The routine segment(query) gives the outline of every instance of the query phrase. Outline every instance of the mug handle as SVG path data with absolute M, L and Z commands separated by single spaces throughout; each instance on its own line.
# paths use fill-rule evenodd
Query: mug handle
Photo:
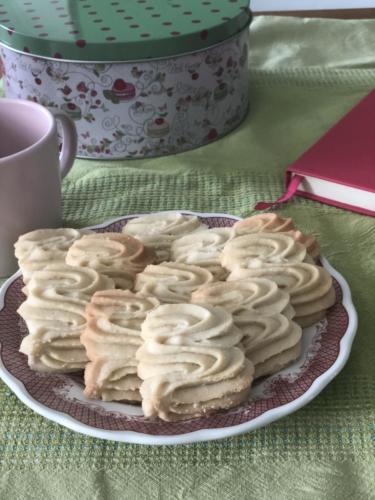
M 62 129 L 63 141 L 62 148 L 59 159 L 60 161 L 60 170 L 61 178 L 63 178 L 68 174 L 72 167 L 74 162 L 77 150 L 77 133 L 75 125 L 73 120 L 65 113 L 57 109 L 49 108 L 49 111 L 54 115 L 55 119 L 61 123 Z

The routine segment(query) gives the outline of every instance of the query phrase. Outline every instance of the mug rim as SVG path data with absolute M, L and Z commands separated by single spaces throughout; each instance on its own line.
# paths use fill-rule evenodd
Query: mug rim
M 12 106 L 14 105 L 28 107 L 33 108 L 41 112 L 48 119 L 49 123 L 48 129 L 46 133 L 35 142 L 29 146 L 9 155 L 4 156 L 0 158 L 0 166 L 12 159 L 16 158 L 18 156 L 23 155 L 28 153 L 32 150 L 41 146 L 50 136 L 54 134 L 56 126 L 54 118 L 52 114 L 47 108 L 40 104 L 35 102 L 23 99 L 5 98 L 0 98 L 0 108 L 4 103 Z

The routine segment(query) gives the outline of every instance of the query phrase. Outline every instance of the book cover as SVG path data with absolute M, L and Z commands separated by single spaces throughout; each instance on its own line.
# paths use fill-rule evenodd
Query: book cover
M 364 98 L 286 170 L 286 193 L 274 203 L 259 203 L 255 209 L 262 209 L 269 208 L 276 203 L 283 203 L 295 195 L 302 196 L 344 208 L 375 216 L 375 89 Z M 365 192 L 365 197 L 360 195 Z

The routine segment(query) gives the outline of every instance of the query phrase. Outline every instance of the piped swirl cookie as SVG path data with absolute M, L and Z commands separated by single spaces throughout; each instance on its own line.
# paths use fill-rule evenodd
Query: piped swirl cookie
M 244 336 L 242 343 L 246 356 L 251 360 L 255 367 L 255 373 L 254 378 L 273 374 L 285 367 L 291 362 L 299 357 L 301 350 L 301 344 L 302 330 L 299 325 L 282 314 L 265 315 L 251 313 L 246 318 L 235 320 L 235 324 L 239 327 Z
M 149 312 L 159 305 L 159 301 L 153 297 L 148 297 L 126 290 L 107 290 L 95 292 L 86 308 L 87 325 L 81 336 L 81 342 L 85 347 L 89 361 L 85 369 L 85 395 L 90 398 L 101 399 L 105 401 L 124 401 L 133 403 L 142 401 L 139 391 L 141 381 L 137 375 L 137 361 L 135 355 L 142 342 L 141 335 L 141 325 Z
M 262 233 L 248 234 L 234 238 L 225 245 L 222 253 L 220 259 L 222 266 L 231 271 L 237 268 L 256 268 L 271 264 L 290 264 L 302 262 L 306 259 L 306 248 L 301 244 L 295 241 L 291 236 L 284 233 Z
M 320 247 L 318 242 L 316 238 L 313 234 L 305 234 L 298 230 L 293 230 L 285 233 L 292 236 L 294 240 L 302 244 L 306 249 L 310 257 L 316 261 L 320 255 Z
M 114 282 L 109 278 L 100 274 L 93 269 L 72 267 L 65 264 L 51 264 L 43 270 L 35 272 L 28 286 L 28 295 L 26 301 L 20 306 L 18 313 L 25 320 L 29 333 L 22 341 L 20 351 L 28 356 L 29 366 L 34 370 L 45 372 L 71 372 L 83 369 L 87 361 L 85 350 L 80 341 L 80 336 L 86 324 L 85 309 L 95 291 L 114 288 Z
M 147 265 L 154 261 L 155 256 L 153 251 L 145 247 L 142 242 L 128 235 L 117 233 L 96 233 L 84 236 L 73 243 L 68 252 L 66 258 L 66 264 L 74 266 L 89 267 L 111 278 L 115 281 L 116 287 L 123 289 L 131 289 L 133 285 L 135 274 L 142 271 Z
M 290 235 L 297 241 L 306 247 L 308 253 L 313 259 L 317 259 L 320 254 L 320 250 L 319 245 L 314 235 L 310 234 L 305 234 L 295 228 L 294 224 L 291 218 L 280 218 L 277 214 L 269 213 L 258 214 L 237 222 L 233 225 L 232 230 L 233 236 L 241 236 L 247 234 L 262 232 L 284 232 Z
M 281 368 L 281 353 L 285 359 L 284 351 L 292 349 L 297 358 L 300 352 L 301 328 L 290 319 L 294 316 L 294 311 L 290 304 L 289 294 L 279 288 L 275 282 L 264 278 L 254 278 L 249 280 L 215 283 L 202 287 L 192 294 L 192 302 L 210 304 L 222 307 L 233 315 L 234 323 L 241 331 L 244 336 L 242 343 L 246 355 L 255 366 L 255 378 L 264 375 L 269 375 Z M 289 356 L 283 367 L 292 360 L 297 359 Z
M 181 262 L 198 266 L 209 270 L 217 280 L 225 279 L 228 273 L 220 264 L 219 257 L 225 245 L 231 237 L 231 228 L 211 228 L 186 235 L 174 241 L 171 247 L 171 259 L 177 262 Z
M 144 343 L 136 353 L 139 361 L 138 374 L 143 381 L 141 387 L 142 407 L 146 417 L 157 416 L 166 421 L 176 421 L 198 417 L 219 409 L 227 409 L 239 404 L 248 398 L 254 371 L 252 363 L 246 358 L 242 349 L 238 347 L 243 335 L 234 325 L 231 315 L 222 308 L 192 304 L 168 304 L 160 306 L 148 314 L 142 326 L 142 336 Z
M 164 214 L 151 214 L 143 216 L 130 220 L 123 229 L 123 233 L 128 234 L 138 239 L 149 247 L 154 249 L 156 253 L 156 263 L 159 263 L 171 260 L 170 253 L 171 246 L 174 240 L 182 236 L 202 229 L 206 229 L 208 227 L 201 223 L 197 216 L 185 215 L 178 213 L 166 213 Z
M 250 314 L 251 318 L 254 314 L 268 315 L 267 316 L 281 313 L 290 319 L 295 315 L 294 311 L 290 304 L 290 299 L 289 294 L 285 291 L 280 289 L 274 281 L 264 278 L 253 278 L 244 280 L 212 283 L 201 287 L 192 294 L 191 299 L 191 303 L 199 303 L 222 307 L 234 316 L 235 321 L 245 320 Z
M 298 359 L 301 353 L 302 348 L 301 346 L 301 342 L 297 342 L 295 346 L 285 350 L 278 354 L 269 358 L 262 363 L 257 364 L 254 378 L 257 378 L 274 374 L 282 370 Z
M 331 277 L 327 271 L 322 267 L 307 263 L 297 263 L 289 265 L 272 265 L 259 268 L 251 268 L 245 269 L 237 268 L 228 276 L 228 281 L 235 281 L 243 279 L 252 279 L 255 277 L 261 277 L 270 279 L 276 282 L 279 287 L 290 294 L 291 303 L 296 313 L 294 320 L 304 328 L 313 324 L 324 317 L 327 309 L 335 304 L 335 294 Z
M 186 302 L 190 301 L 191 294 L 201 286 L 210 283 L 214 281 L 213 275 L 206 269 L 196 266 L 181 263 L 171 262 L 167 262 L 157 265 L 150 265 L 146 267 L 144 271 L 136 276 L 134 289 L 144 294 L 154 296 L 161 302 L 166 303 L 173 303 Z
M 291 218 L 283 218 L 273 213 L 266 213 L 262 214 L 258 214 L 236 222 L 232 227 L 233 235 L 238 236 L 246 234 L 261 232 L 286 232 L 295 229 L 295 226 Z
M 48 265 L 54 263 L 65 262 L 67 252 L 71 245 L 84 234 L 90 232 L 69 228 L 61 228 L 57 229 L 43 229 L 35 230 L 20 236 L 15 245 L 15 255 L 18 260 L 19 266 L 23 274 L 23 278 L 25 285 L 31 279 L 33 272 L 44 269 Z

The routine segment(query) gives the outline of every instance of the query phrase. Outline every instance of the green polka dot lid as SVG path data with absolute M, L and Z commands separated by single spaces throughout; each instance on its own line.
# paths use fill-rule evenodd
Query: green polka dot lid
M 201 50 L 229 38 L 244 29 L 250 23 L 251 15 L 248 5 L 249 0 L 99 0 L 0 0 L 0 43 L 19 51 L 46 57 L 80 61 L 130 61 L 171 56 Z

